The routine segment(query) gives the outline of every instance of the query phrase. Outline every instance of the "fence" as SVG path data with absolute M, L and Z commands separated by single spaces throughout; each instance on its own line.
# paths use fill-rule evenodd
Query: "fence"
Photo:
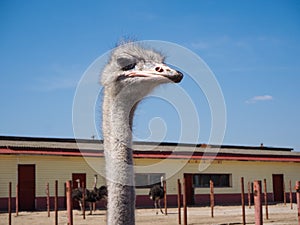
M 251 208 L 251 197 L 249 198 L 252 194 L 254 198 L 255 222 L 258 225 L 263 224 L 264 220 L 272 219 L 272 215 L 269 215 L 268 208 L 268 204 L 266 180 L 264 178 L 263 183 L 259 180 L 253 180 L 253 193 L 250 193 L 251 188 L 249 188 L 251 181 L 248 181 L 248 193 L 245 194 L 244 185 L 244 179 L 242 176 L 240 185 L 241 187 L 241 198 L 242 214 L 241 221 L 242 219 L 242 224 L 246 224 L 245 213 L 246 198 L 248 195 L 248 204 Z M 181 224 L 182 220 L 181 215 L 182 206 L 183 208 L 183 224 L 188 224 L 188 208 L 186 200 L 186 182 L 187 181 L 183 180 L 183 189 L 179 178 L 177 181 L 177 197 L 178 219 L 178 224 Z M 56 179 L 54 187 L 54 191 L 50 191 L 48 182 L 46 185 L 46 200 L 48 214 L 46 215 L 50 217 L 50 213 L 51 208 L 50 205 L 51 199 L 54 199 L 55 225 L 59 224 L 58 223 L 58 182 Z M 18 193 L 18 185 L 16 185 L 16 189 L 15 204 L 13 208 L 12 185 L 13 183 L 9 182 L 8 187 L 8 202 L 7 200 L 8 208 L 8 224 L 11 225 L 12 219 L 11 221 L 13 210 L 15 210 L 15 216 L 19 215 L 20 211 L 18 208 L 19 204 Z M 285 190 L 289 190 L 289 193 L 284 193 L 284 195 L 288 196 L 291 204 L 291 209 L 293 209 L 293 198 L 290 196 L 296 195 L 297 205 L 297 212 L 298 224 L 300 224 L 300 181 L 297 181 L 294 187 L 292 185 L 290 180 L 289 183 L 289 188 Z M 69 224 L 71 225 L 73 224 L 72 217 L 72 204 L 73 206 L 71 195 L 72 186 L 70 181 L 67 181 L 65 185 L 66 185 L 66 197 L 67 213 Z M 214 217 L 215 203 L 216 194 L 217 190 L 214 187 L 213 181 L 210 181 L 210 194 L 209 192 L 211 212 L 207 217 Z M 167 201 L 168 197 L 166 183 L 164 183 L 165 196 L 164 197 L 165 214 L 167 215 L 167 207 L 168 209 Z M 263 215 L 263 205 L 265 208 L 264 212 L 265 218 Z M 51 197 L 51 193 L 55 195 Z M 201 207 L 198 209 L 201 210 Z

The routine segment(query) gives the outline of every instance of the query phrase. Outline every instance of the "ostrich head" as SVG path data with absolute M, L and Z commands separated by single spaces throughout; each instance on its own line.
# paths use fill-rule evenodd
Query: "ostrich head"
M 132 100 L 134 104 L 151 92 L 154 88 L 160 84 L 172 82 L 178 83 L 182 80 L 183 74 L 176 70 L 172 69 L 164 63 L 164 56 L 158 52 L 151 49 L 144 48 L 138 44 L 130 42 L 118 46 L 112 53 L 110 60 L 104 69 L 102 74 L 101 81 L 102 84 L 114 97 L 122 93 L 121 95 L 126 97 L 126 101 Z

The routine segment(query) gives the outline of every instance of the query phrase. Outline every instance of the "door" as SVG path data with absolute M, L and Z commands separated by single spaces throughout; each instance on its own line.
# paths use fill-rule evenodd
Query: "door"
M 72 188 L 74 189 L 79 187 L 83 187 L 82 186 L 83 183 L 85 188 L 86 186 L 86 174 L 84 173 L 73 173 L 72 176 Z M 73 201 L 73 208 L 76 209 L 80 209 L 79 204 L 77 201 Z
M 283 189 L 284 191 L 284 179 L 283 174 L 274 174 L 272 175 L 273 185 L 273 192 L 274 202 L 283 202 L 284 196 Z
M 186 197 L 187 205 L 193 205 L 194 203 L 194 195 L 193 178 L 193 174 L 184 174 L 184 176 L 186 184 L 185 183 L 186 189 Z
M 31 211 L 35 210 L 35 165 L 18 165 L 18 181 L 19 189 L 18 187 L 19 203 L 19 209 L 23 211 Z

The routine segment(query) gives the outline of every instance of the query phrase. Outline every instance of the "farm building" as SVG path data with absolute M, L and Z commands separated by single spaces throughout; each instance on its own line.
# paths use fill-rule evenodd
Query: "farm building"
M 168 206 L 176 206 L 177 180 L 185 178 L 187 199 L 188 205 L 208 205 L 210 189 L 209 184 L 211 179 L 214 183 L 216 204 L 240 204 L 240 178 L 244 177 L 246 191 L 248 181 L 250 185 L 254 180 L 261 180 L 266 179 L 268 196 L 269 201 L 276 202 L 282 202 L 287 195 L 283 194 L 289 191 L 289 182 L 294 186 L 296 180 L 300 180 L 300 152 L 296 152 L 289 148 L 277 148 L 260 146 L 256 147 L 244 146 L 218 146 L 202 144 L 152 143 L 137 142 L 133 144 L 136 185 L 136 207 L 149 207 L 153 204 L 148 195 L 150 186 L 154 183 L 159 183 L 161 175 L 166 179 Z M 55 180 L 58 180 L 58 202 L 60 208 L 65 208 L 65 181 L 72 180 L 75 187 L 77 178 L 89 188 L 93 187 L 95 173 L 99 177 L 97 186 L 105 185 L 105 170 L 102 141 L 96 140 L 83 140 L 51 138 L 14 137 L 0 136 L 0 210 L 7 210 L 8 194 L 8 185 L 11 181 L 14 188 L 18 183 L 18 189 L 12 188 L 13 207 L 15 207 L 15 197 L 18 193 L 19 201 L 19 210 L 44 210 L 46 206 L 45 188 L 48 182 L 50 187 L 50 195 L 53 196 Z M 295 199 L 295 190 L 292 191 Z

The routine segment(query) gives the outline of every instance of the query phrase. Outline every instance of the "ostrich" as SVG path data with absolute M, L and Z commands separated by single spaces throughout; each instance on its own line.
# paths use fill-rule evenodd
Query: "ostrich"
M 77 184 L 77 188 L 73 189 L 72 192 L 72 199 L 78 201 L 79 203 L 79 205 L 82 212 L 83 195 L 83 190 L 84 190 L 82 187 L 81 189 L 80 179 L 78 179 L 76 180 Z M 87 196 L 88 192 L 88 191 L 89 190 L 85 189 L 85 196 Z
M 107 199 L 107 187 L 103 185 L 104 186 L 99 186 L 101 187 L 97 188 L 97 180 L 98 179 L 97 175 L 94 175 L 94 185 L 93 189 L 96 194 L 97 192 L 97 201 L 99 201 L 103 199 L 103 200 Z
M 161 182 L 162 183 L 153 185 L 150 189 L 149 194 L 150 199 L 154 201 L 154 205 L 156 210 L 156 214 L 158 214 L 158 212 L 157 205 L 158 205 L 162 214 L 164 214 L 161 207 L 161 199 L 165 198 L 164 197 L 163 179 L 163 177 L 161 177 L 161 178 Z
M 98 178 L 96 174 L 94 176 L 94 185 L 93 190 L 95 194 L 96 192 L 96 201 L 99 201 L 103 199 L 103 200 L 107 200 L 107 187 L 105 186 L 99 186 L 101 187 L 97 188 L 97 180 Z M 93 204 L 94 212 L 96 208 L 95 206 L 96 202 L 94 202 Z
M 93 214 L 92 213 L 92 203 L 93 203 L 97 201 L 97 192 L 96 192 L 93 190 L 91 191 L 85 188 L 80 187 L 80 181 L 78 178 L 76 181 L 78 184 L 78 188 L 72 190 L 72 199 L 78 201 L 80 206 L 81 211 L 83 212 L 83 201 L 88 202 L 89 204 L 90 211 L 89 215 Z M 83 197 L 83 192 L 85 189 L 84 196 L 84 200 Z
M 104 141 L 104 150 L 106 165 L 106 176 L 108 188 L 107 224 L 112 225 L 120 224 L 125 225 L 131 225 L 135 224 L 135 191 L 132 148 L 132 128 L 134 112 L 139 102 L 157 86 L 161 84 L 173 82 L 177 83 L 181 81 L 183 77 L 182 73 L 171 68 L 164 63 L 164 56 L 157 52 L 151 49 L 147 49 L 136 43 L 130 42 L 119 45 L 112 53 L 109 61 L 103 69 L 101 77 L 101 83 L 104 88 L 102 129 Z
M 107 200 L 107 194 L 108 196 L 107 191 L 107 187 L 105 186 L 101 186 L 101 187 L 97 189 L 97 201 L 99 201 L 103 199 L 103 200 Z

